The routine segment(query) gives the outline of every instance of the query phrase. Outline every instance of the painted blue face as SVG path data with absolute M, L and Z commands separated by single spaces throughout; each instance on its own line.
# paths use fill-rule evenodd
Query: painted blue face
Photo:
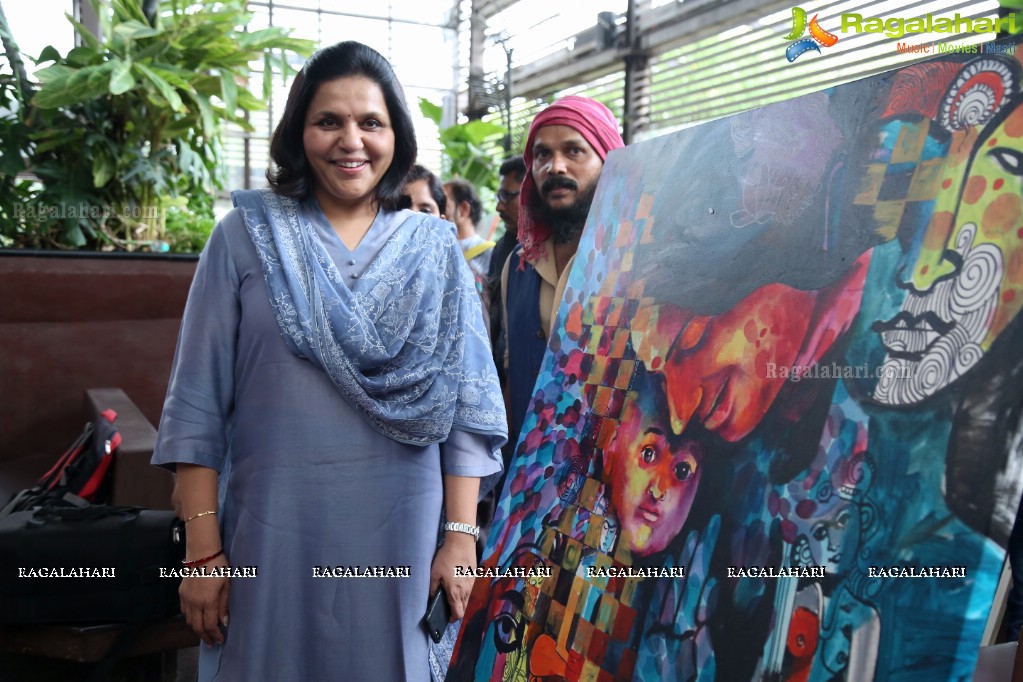
M 878 324 L 896 317 L 905 304 L 908 290 L 901 280 L 902 274 L 912 269 L 928 227 L 935 204 L 935 199 L 908 202 L 886 222 L 881 209 L 875 209 L 875 229 L 889 238 L 873 249 L 860 309 L 846 356 L 848 365 L 868 369 L 848 381 L 859 395 L 872 396 L 888 354 L 883 338 L 876 328 Z M 929 135 L 931 122 L 928 118 L 915 121 L 895 120 L 887 122 L 878 133 L 878 145 L 868 160 L 865 177 L 880 171 L 893 176 L 911 174 L 917 164 L 939 163 L 948 152 L 948 144 Z M 898 141 L 925 134 L 918 162 L 892 163 Z
M 1015 80 L 1007 63 L 992 58 L 972 63 L 949 89 L 938 120 L 890 120 L 881 130 L 876 157 L 868 162 L 863 185 L 877 188 L 876 228 L 897 238 L 875 249 L 859 323 L 848 357 L 850 364 L 867 364 L 870 378 L 858 381 L 857 391 L 887 405 L 914 405 L 940 393 L 975 367 L 1023 306 L 1023 269 L 1019 266 L 1023 240 L 1023 213 L 1020 192 L 1023 185 L 1023 112 L 1018 98 L 997 96 L 990 86 L 1003 78 L 1007 93 Z M 903 161 L 908 139 L 921 141 L 918 159 Z M 901 183 L 905 188 L 894 202 L 890 190 Z

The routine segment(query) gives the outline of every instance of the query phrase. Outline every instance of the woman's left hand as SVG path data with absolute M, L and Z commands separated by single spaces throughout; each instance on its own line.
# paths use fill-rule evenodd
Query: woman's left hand
M 451 623 L 462 618 L 465 612 L 474 581 L 474 572 L 476 568 L 476 546 L 474 537 L 468 534 L 450 531 L 445 534 L 445 541 L 434 557 L 431 569 L 430 588 L 429 592 L 431 596 L 436 593 L 439 584 L 444 586 L 452 612 Z

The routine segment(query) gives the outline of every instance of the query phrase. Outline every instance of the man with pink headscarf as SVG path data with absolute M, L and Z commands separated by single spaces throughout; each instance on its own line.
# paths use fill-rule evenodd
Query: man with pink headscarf
M 509 256 L 502 273 L 502 292 L 505 311 L 503 330 L 506 335 L 507 396 L 510 425 L 510 443 L 515 444 L 520 431 L 551 331 L 551 324 L 560 301 L 556 293 L 563 291 L 607 153 L 624 146 L 614 115 L 601 102 L 578 96 L 567 96 L 552 104 L 538 114 L 531 125 L 523 154 L 527 172 L 520 190 L 519 247 Z

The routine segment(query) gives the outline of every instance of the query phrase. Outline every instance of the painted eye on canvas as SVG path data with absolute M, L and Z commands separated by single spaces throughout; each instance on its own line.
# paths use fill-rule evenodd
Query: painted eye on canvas
M 697 460 L 691 449 L 685 451 L 680 460 L 675 464 L 674 473 L 677 479 L 683 482 L 691 478 L 697 470 L 698 466 Z
M 648 463 L 652 463 L 656 458 L 656 451 L 650 446 L 645 446 L 641 451 L 641 456 L 644 462 Z
M 1005 172 L 1018 176 L 1023 175 L 1023 153 L 1015 149 L 1003 147 L 997 147 L 988 153 Z
M 494 621 L 494 643 L 498 652 L 503 653 L 509 653 L 516 650 L 520 644 L 524 630 L 525 623 L 511 614 L 504 613 L 498 615 Z
M 847 526 L 849 521 L 850 515 L 848 511 L 842 511 L 836 519 L 833 525 L 838 529 L 843 529 Z
M 497 613 L 492 621 L 493 629 L 493 641 L 498 653 L 509 653 L 518 649 L 521 644 L 526 622 L 518 616 L 524 604 L 524 598 L 521 593 L 514 591 L 509 591 L 498 597 L 502 602 L 502 611 Z

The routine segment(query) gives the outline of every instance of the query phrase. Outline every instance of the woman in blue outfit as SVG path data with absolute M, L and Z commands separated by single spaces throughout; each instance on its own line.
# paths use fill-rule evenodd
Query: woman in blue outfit
M 216 227 L 200 260 L 186 308 L 153 462 L 177 470 L 175 501 L 187 528 L 186 565 L 196 568 L 255 567 L 256 577 L 187 577 L 180 586 L 182 610 L 202 641 L 199 680 L 296 680 L 429 680 L 427 635 L 420 622 L 430 595 L 443 583 L 456 619 L 463 614 L 473 580 L 456 576 L 455 566 L 475 567 L 474 522 L 481 479 L 498 473 L 507 429 L 501 394 L 472 280 L 449 222 L 395 207 L 417 151 L 411 118 L 391 66 L 372 48 L 346 41 L 315 53 L 297 77 L 271 144 L 270 189 L 234 192 L 235 208 Z

